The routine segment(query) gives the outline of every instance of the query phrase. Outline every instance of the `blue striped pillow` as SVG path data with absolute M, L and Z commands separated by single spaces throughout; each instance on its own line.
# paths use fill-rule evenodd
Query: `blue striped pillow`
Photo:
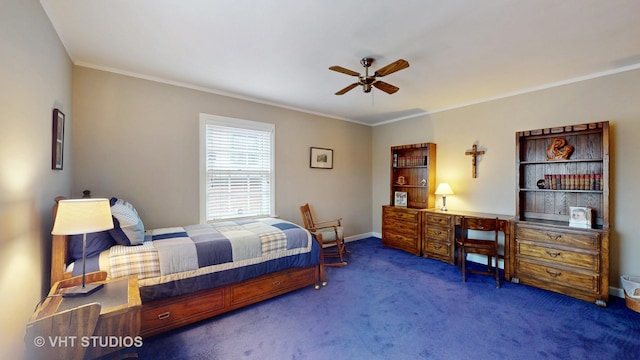
M 134 245 L 141 245 L 144 241 L 144 225 L 133 205 L 124 200 L 113 197 L 110 199 L 112 215 L 114 222 L 114 228 L 108 231 L 118 244 L 127 246 Z

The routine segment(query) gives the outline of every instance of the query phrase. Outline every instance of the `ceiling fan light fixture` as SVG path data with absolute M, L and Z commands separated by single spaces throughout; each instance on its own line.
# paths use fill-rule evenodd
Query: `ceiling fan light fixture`
M 332 66 L 328 69 L 352 76 L 358 76 L 358 82 L 350 85 L 343 89 L 335 93 L 335 95 L 342 95 L 358 85 L 362 86 L 364 94 L 372 91 L 372 85 L 381 90 L 389 94 L 393 94 L 399 90 L 399 88 L 390 84 L 377 80 L 376 77 L 382 77 L 406 68 L 409 67 L 409 63 L 405 59 L 400 59 L 375 71 L 371 77 L 368 72 L 369 68 L 374 61 L 373 58 L 366 57 L 361 59 L 360 63 L 365 69 L 365 74 L 363 75 L 351 70 L 338 66 Z

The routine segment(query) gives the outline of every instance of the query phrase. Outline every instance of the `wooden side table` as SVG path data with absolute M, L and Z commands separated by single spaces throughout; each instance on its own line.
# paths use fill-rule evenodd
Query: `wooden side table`
M 72 346 L 83 347 L 85 359 L 92 359 L 116 352 L 125 348 L 133 348 L 142 346 L 142 339 L 140 335 L 140 324 L 141 302 L 136 275 L 132 276 L 110 280 L 106 280 L 106 273 L 102 272 L 87 274 L 87 282 L 95 282 L 104 283 L 104 287 L 91 295 L 80 297 L 61 297 L 66 289 L 81 283 L 81 276 L 57 282 L 53 285 L 47 297 L 36 309 L 27 326 L 27 335 L 25 339 L 27 350 L 34 349 L 41 353 L 49 351 L 52 356 L 57 352 L 57 348 L 63 348 Z M 33 334 L 29 332 L 38 321 L 92 303 L 100 303 L 100 313 L 92 335 L 77 338 L 57 335 L 58 329 L 52 328 L 46 333 Z M 71 316 L 70 323 L 83 321 L 83 318 L 75 319 Z

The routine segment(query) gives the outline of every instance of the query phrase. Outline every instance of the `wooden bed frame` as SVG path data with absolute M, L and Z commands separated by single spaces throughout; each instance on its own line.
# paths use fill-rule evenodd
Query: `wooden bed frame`
M 293 268 L 265 275 L 238 283 L 148 302 L 143 302 L 141 310 L 141 336 L 145 337 L 154 335 L 237 309 L 295 290 L 312 285 L 317 289 L 326 285 L 321 241 L 320 244 L 320 265 L 303 268 Z M 51 284 L 72 277 L 71 272 L 65 272 L 68 252 L 68 236 L 58 235 L 52 235 L 51 280 Z M 58 201 L 65 197 L 57 197 L 53 210 L 53 218 L 55 219 Z

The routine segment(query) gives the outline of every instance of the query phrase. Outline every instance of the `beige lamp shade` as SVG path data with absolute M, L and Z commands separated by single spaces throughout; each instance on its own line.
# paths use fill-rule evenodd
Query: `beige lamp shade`
M 90 199 L 72 199 L 59 201 L 52 233 L 52 235 L 68 235 L 83 234 L 107 230 L 114 228 L 109 199 L 100 198 Z
M 435 192 L 436 195 L 450 195 L 454 194 L 449 184 L 447 183 L 440 183 L 437 188 Z

